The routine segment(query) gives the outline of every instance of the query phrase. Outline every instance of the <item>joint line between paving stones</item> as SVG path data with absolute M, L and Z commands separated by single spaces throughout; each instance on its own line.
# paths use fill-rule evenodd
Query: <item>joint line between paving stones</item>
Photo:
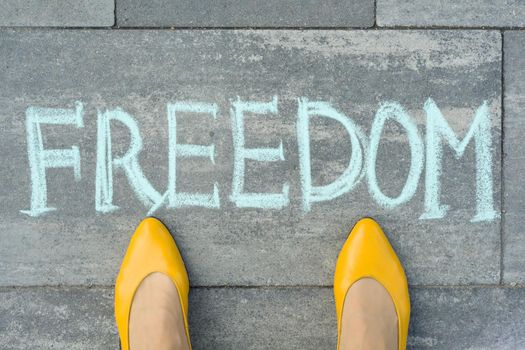
M 281 285 L 265 286 L 229 285 L 211 285 L 209 286 L 190 286 L 190 289 L 231 289 L 270 290 L 278 290 L 279 289 L 284 290 L 288 289 L 292 290 L 305 289 L 333 289 L 333 286 L 321 285 Z M 17 290 L 30 290 L 47 289 L 54 290 L 77 289 L 83 289 L 87 290 L 94 289 L 114 289 L 114 285 L 33 285 L 29 286 L 0 286 L 0 292 L 7 292 Z M 496 289 L 525 289 L 525 284 L 508 284 L 504 285 L 496 284 L 479 284 L 477 285 L 419 285 L 409 286 L 410 290 L 421 289 Z
M 113 29 L 117 28 L 117 0 L 114 0 L 114 12 L 113 10 L 114 22 L 112 27 Z
M 282 31 L 286 30 L 291 31 L 317 30 L 322 31 L 340 31 L 363 30 L 375 30 L 379 31 L 398 30 L 402 31 L 407 30 L 421 30 L 425 31 L 440 30 L 469 31 L 474 31 L 478 30 L 485 31 L 525 31 L 525 27 L 499 27 L 481 26 L 477 27 L 457 26 L 377 26 L 376 24 L 372 26 L 322 27 L 267 27 L 263 26 L 255 27 L 224 27 L 204 26 L 200 27 L 186 26 L 175 27 L 173 26 L 134 26 L 122 27 L 118 26 L 116 17 L 114 26 L 96 27 L 92 27 L 86 26 L 82 27 L 60 26 L 0 26 L 0 30 L 4 29 L 19 30 L 64 30 L 68 31 L 83 30 L 172 30 L 200 30 L 204 31 L 211 30 L 219 31 L 240 30 L 271 30 Z
M 504 40 L 505 36 L 504 31 L 501 31 L 501 119 L 500 154 L 501 161 L 500 162 L 501 169 L 500 170 L 500 211 L 501 215 L 500 222 L 500 277 L 499 284 L 503 286 L 504 276 L 504 242 L 505 236 L 504 232 L 505 228 L 505 216 L 506 212 L 505 201 L 505 173 L 504 169 L 505 159 L 505 151 L 504 147 L 505 143 L 505 131 L 504 127 L 505 109 L 505 66 L 504 57 L 505 59 Z
M 464 30 L 475 30 L 498 31 L 508 30 L 519 31 L 525 31 L 525 27 L 519 26 L 461 26 L 439 25 L 418 26 L 412 25 L 408 25 L 380 26 L 376 25 L 369 29 L 385 30 L 457 30 L 455 31 Z
M 374 18 L 374 22 L 372 27 L 375 28 L 377 28 L 377 1 L 379 0 L 374 0 L 373 14 Z

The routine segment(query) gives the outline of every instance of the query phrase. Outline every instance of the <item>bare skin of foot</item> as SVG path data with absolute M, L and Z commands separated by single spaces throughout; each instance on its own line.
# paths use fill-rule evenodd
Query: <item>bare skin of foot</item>
M 398 319 L 392 299 L 384 287 L 374 279 L 368 278 L 364 278 L 354 283 L 348 291 L 343 308 L 342 317 L 340 345 L 340 350 L 398 350 Z
M 185 330 L 183 315 L 178 292 L 175 286 L 169 277 L 161 273 L 153 273 L 145 278 L 140 285 L 134 297 L 131 308 L 129 326 L 129 342 L 131 350 L 189 350 L 189 345 Z

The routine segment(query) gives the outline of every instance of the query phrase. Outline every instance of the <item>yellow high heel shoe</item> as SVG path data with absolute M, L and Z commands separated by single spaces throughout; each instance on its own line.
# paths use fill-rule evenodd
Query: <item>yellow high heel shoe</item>
M 188 309 L 189 279 L 180 253 L 167 228 L 158 220 L 154 218 L 146 218 L 139 225 L 131 239 L 128 249 L 122 263 L 115 287 L 115 317 L 120 337 L 122 350 L 129 350 L 129 320 L 131 307 L 135 293 L 144 279 L 152 273 L 159 272 L 169 277 L 177 289 L 182 309 L 186 334 L 190 349 L 191 347 L 187 317 Z
M 336 266 L 334 280 L 334 292 L 338 324 L 338 350 L 341 336 L 341 320 L 346 296 L 348 291 L 354 283 L 363 278 L 372 278 L 381 284 L 389 294 L 395 307 L 398 321 L 398 350 L 405 350 L 407 340 L 410 315 L 410 303 L 407 280 L 402 266 L 387 238 L 378 224 L 370 218 L 366 218 L 359 221 L 354 227 L 340 252 Z

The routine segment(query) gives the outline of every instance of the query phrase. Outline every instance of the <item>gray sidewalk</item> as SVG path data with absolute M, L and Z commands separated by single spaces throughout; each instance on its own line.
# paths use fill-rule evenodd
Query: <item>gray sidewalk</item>
M 144 215 L 155 215 L 169 227 L 181 250 L 190 275 L 190 328 L 195 349 L 334 349 L 336 340 L 336 323 L 331 286 L 337 254 L 354 223 L 363 216 L 372 216 L 383 226 L 405 267 L 411 288 L 412 310 L 409 344 L 410 349 L 525 349 L 525 255 L 524 224 L 525 121 L 525 6 L 502 1 L 351 1 L 221 1 L 217 2 L 108 0 L 75 3 L 9 0 L 0 5 L 0 148 L 2 152 L 0 175 L 0 321 L 0 349 L 118 349 L 118 338 L 113 319 L 113 283 L 132 232 Z

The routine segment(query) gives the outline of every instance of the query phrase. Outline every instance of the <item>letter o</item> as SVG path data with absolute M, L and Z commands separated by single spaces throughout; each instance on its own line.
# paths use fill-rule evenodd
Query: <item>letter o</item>
M 376 114 L 372 127 L 370 135 L 369 158 L 366 165 L 367 169 L 368 188 L 371 195 L 377 203 L 386 208 L 393 208 L 410 200 L 415 193 L 423 167 L 423 161 L 424 147 L 416 125 L 409 116 L 399 104 L 395 102 L 389 102 L 381 105 Z M 389 119 L 394 120 L 406 129 L 411 152 L 411 163 L 408 177 L 402 190 L 398 197 L 392 198 L 385 195 L 379 187 L 377 180 L 376 167 L 377 153 L 382 132 L 385 124 Z

